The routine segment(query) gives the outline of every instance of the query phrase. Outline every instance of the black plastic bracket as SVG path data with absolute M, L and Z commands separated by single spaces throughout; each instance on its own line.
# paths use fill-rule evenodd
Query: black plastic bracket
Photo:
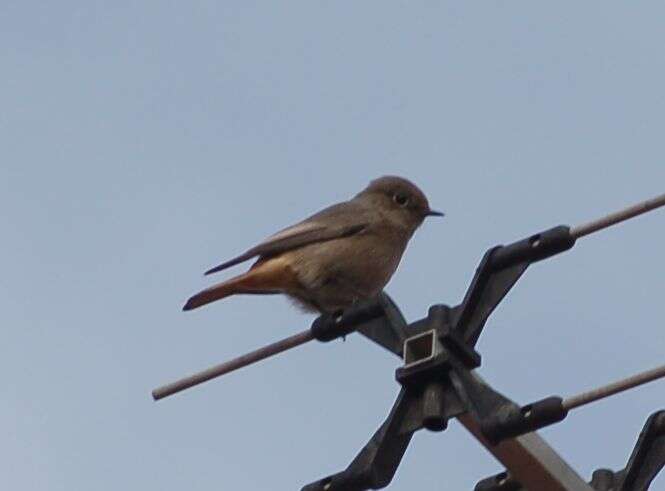
M 524 491 L 521 485 L 516 481 L 505 471 L 494 476 L 485 479 L 477 483 L 473 491 Z
M 622 473 L 620 491 L 646 491 L 655 477 L 665 465 L 665 409 L 651 415 L 645 424 L 626 467 Z
M 345 311 L 334 314 L 324 314 L 315 319 L 310 329 L 314 339 L 323 342 L 328 342 L 338 338 L 343 337 L 355 331 L 360 324 L 374 320 L 384 315 L 384 305 L 378 298 L 365 302 L 361 302 Z
M 445 429 L 450 418 L 470 411 L 482 422 L 502 407 L 514 410 L 516 405 L 473 377 L 470 371 L 480 365 L 481 358 L 474 348 L 488 317 L 531 263 L 571 248 L 575 244 L 568 227 L 560 226 L 506 246 L 493 247 L 484 255 L 462 303 L 453 309 L 443 304 L 432 306 L 424 319 L 408 324 L 392 300 L 384 293 L 374 302 L 360 304 L 338 315 L 322 315 L 311 326 L 313 337 L 321 341 L 329 341 L 346 335 L 355 330 L 397 355 L 405 358 L 405 365 L 396 371 L 396 379 L 402 384 L 402 389 L 387 419 L 346 470 L 305 486 L 302 491 L 366 490 L 384 488 L 391 480 L 414 432 L 425 427 L 436 432 Z
M 392 300 L 382 293 L 376 301 L 357 305 L 340 315 L 322 316 L 312 325 L 312 334 L 317 340 L 328 341 L 356 331 L 405 360 L 404 365 L 396 370 L 395 376 L 402 388 L 387 418 L 370 440 L 345 470 L 305 486 L 302 491 L 360 491 L 383 488 L 390 483 L 415 431 L 425 428 L 435 431 L 445 430 L 449 419 L 468 413 L 475 421 L 485 439 L 494 442 L 530 431 L 561 420 L 566 416 L 560 398 L 554 397 L 520 407 L 479 379 L 472 371 L 482 363 L 475 347 L 489 316 L 532 263 L 555 255 L 574 247 L 575 241 L 568 226 L 559 226 L 508 245 L 490 248 L 483 257 L 462 302 L 458 306 L 435 305 L 430 308 L 427 317 L 408 324 Z M 662 437 L 663 415 L 652 425 L 660 431 L 658 438 L 643 435 L 641 445 L 652 449 L 648 459 L 636 450 L 630 461 L 651 463 L 627 468 L 620 478 L 626 482 L 649 482 L 662 467 L 665 456 L 665 441 Z M 478 483 L 476 491 L 513 491 L 521 486 L 505 473 Z M 646 491 L 646 487 L 627 487 L 621 491 Z M 580 479 L 575 489 L 586 488 L 586 484 Z M 607 491 L 611 488 L 595 488 L 599 491 Z M 660 457 L 654 462 L 653 451 Z M 653 429 L 646 433 L 653 435 Z
M 368 443 L 345 470 L 337 474 L 332 475 L 303 487 L 301 491 L 358 491 L 383 488 L 390 483 L 409 444 L 413 433 L 425 427 L 436 432 L 445 429 L 443 422 L 456 413 L 461 414 L 465 410 L 456 400 L 450 400 L 440 384 L 430 383 L 417 390 L 403 388 L 387 418 Z
M 665 465 L 665 409 L 651 415 L 647 420 L 642 430 L 626 467 L 622 470 L 617 472 L 607 469 L 599 469 L 594 471 L 590 483 L 591 488 L 597 491 L 648 491 L 650 485 L 655 477 Z M 505 471 L 479 482 L 474 489 L 478 491 L 527 491 Z
M 488 318 L 509 291 L 520 278 L 530 264 L 545 259 L 572 248 L 575 243 L 575 238 L 571 236 L 569 226 L 558 226 L 509 245 L 491 248 L 486 252 L 477 269 L 474 277 L 461 304 L 455 308 L 457 315 L 455 322 L 455 328 L 469 345 L 475 346 Z
M 562 405 L 563 399 L 557 396 L 552 396 L 522 407 L 511 407 L 504 411 L 494 413 L 483 421 L 482 426 L 483 433 L 490 441 L 497 443 L 502 440 L 534 431 L 563 420 L 569 412 Z

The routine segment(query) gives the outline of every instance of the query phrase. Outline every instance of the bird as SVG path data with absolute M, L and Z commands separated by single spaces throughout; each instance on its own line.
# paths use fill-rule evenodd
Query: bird
M 227 297 L 240 294 L 284 294 L 305 311 L 326 314 L 338 313 L 358 302 L 372 299 L 381 293 L 395 272 L 410 239 L 427 217 L 444 216 L 442 212 L 430 209 L 427 197 L 414 183 L 402 177 L 384 176 L 371 181 L 368 186 L 349 200 L 332 205 L 287 228 L 276 233 L 245 252 L 206 271 L 205 275 L 213 274 L 254 258 L 255 262 L 246 272 L 214 285 L 190 297 L 182 309 L 188 311 Z

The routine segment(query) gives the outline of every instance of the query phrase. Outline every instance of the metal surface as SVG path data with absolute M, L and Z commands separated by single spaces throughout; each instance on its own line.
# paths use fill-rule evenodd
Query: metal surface
M 565 410 L 573 409 L 599 400 L 610 396 L 636 387 L 661 378 L 665 377 L 665 364 L 658 367 L 592 390 L 571 397 L 564 400 L 562 404 Z
M 311 330 L 308 329 L 279 341 L 250 352 L 228 361 L 209 368 L 153 390 L 152 395 L 154 400 L 158 400 L 174 394 L 217 377 L 228 373 L 303 344 L 312 340 L 313 336 Z
M 660 207 L 665 206 L 665 194 L 656 197 L 639 203 L 612 214 L 608 215 L 604 217 L 578 226 L 571 229 L 571 235 L 576 239 L 590 234 L 650 211 Z
M 467 412 L 456 419 L 508 470 L 509 474 L 527 490 L 542 491 L 594 491 L 537 433 L 530 433 L 493 445 L 484 438 L 476 421 Z
M 597 469 L 593 472 L 590 486 L 596 491 L 648 491 L 651 483 L 665 465 L 665 409 L 654 413 L 648 418 L 639 436 L 626 466 L 617 472 L 606 468 Z M 528 491 L 513 476 L 506 472 L 502 472 L 478 482 L 474 491 Z

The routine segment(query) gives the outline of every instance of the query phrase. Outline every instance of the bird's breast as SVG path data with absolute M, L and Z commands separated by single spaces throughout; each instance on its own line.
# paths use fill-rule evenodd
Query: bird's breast
M 327 285 L 338 285 L 338 288 L 351 288 L 366 296 L 373 295 L 381 291 L 397 268 L 406 244 L 404 241 L 369 233 L 356 236 L 338 239 L 322 243 L 312 244 L 287 253 L 289 262 L 305 288 L 315 289 Z

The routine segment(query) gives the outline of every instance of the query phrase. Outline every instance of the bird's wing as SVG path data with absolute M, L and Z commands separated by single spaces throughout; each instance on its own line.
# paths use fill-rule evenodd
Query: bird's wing
M 327 241 L 357 234 L 366 229 L 369 223 L 364 208 L 352 202 L 346 202 L 329 207 L 299 223 L 283 230 L 269 237 L 244 253 L 205 272 L 206 275 L 217 272 L 258 256 L 269 256 L 314 243 Z

